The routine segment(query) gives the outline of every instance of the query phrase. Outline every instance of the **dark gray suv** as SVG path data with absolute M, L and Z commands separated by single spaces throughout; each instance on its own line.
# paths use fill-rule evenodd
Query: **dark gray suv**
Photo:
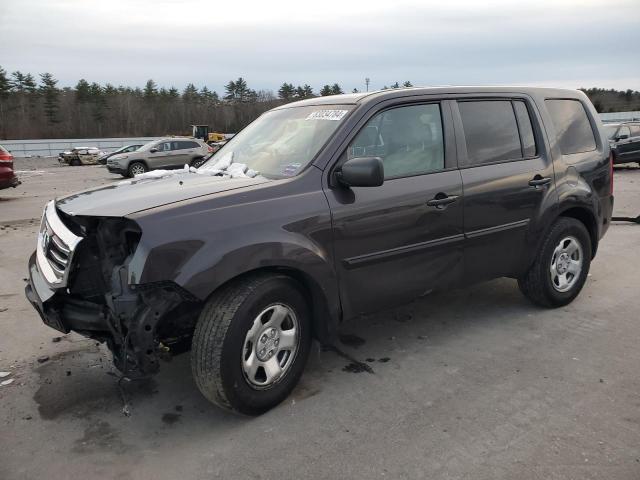
M 580 91 L 525 88 L 449 87 L 397 89 L 371 93 L 315 98 L 279 107 L 264 114 L 233 138 L 203 166 L 160 178 L 135 179 L 50 201 L 44 210 L 36 251 L 30 259 L 26 295 L 47 325 L 63 332 L 73 330 L 107 344 L 124 376 L 147 375 L 158 371 L 160 356 L 179 351 L 185 343 L 191 346 L 192 371 L 201 393 L 219 406 L 247 414 L 260 414 L 285 399 L 301 376 L 313 337 L 329 345 L 339 324 L 356 316 L 410 301 L 429 292 L 505 276 L 516 279 L 523 294 L 542 307 L 560 307 L 572 301 L 582 289 L 600 240 L 609 226 L 613 204 L 612 165 L 608 140 L 593 106 Z

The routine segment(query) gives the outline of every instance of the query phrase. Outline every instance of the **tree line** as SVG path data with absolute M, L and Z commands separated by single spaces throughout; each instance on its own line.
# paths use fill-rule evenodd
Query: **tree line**
M 191 124 L 207 124 L 213 131 L 234 132 L 242 128 L 262 113 L 283 103 L 320 96 L 335 95 L 345 93 L 339 83 L 323 85 L 316 93 L 309 84 L 297 85 L 284 82 L 275 94 L 269 90 L 256 90 L 251 88 L 242 76 L 226 83 L 222 96 L 204 86 L 199 89 L 191 82 L 181 91 L 174 87 L 160 87 L 150 78 L 142 88 L 98 83 L 80 79 L 74 87 L 59 87 L 58 82 L 51 73 L 39 74 L 37 80 L 32 74 L 16 71 L 9 74 L 0 66 L 0 139 L 154 136 L 174 134 L 189 134 Z M 598 111 L 640 110 L 640 93 L 632 90 L 621 92 L 594 88 L 584 90 L 592 99 Z M 413 86 L 409 80 L 401 84 L 396 82 L 382 89 Z

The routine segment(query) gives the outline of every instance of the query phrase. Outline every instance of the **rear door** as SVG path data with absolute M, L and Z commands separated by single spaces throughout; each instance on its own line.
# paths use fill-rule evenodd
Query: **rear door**
M 459 99 L 454 106 L 454 114 L 460 167 L 464 191 L 464 220 L 465 246 L 464 250 L 465 280 L 469 283 L 504 276 L 514 276 L 520 273 L 525 263 L 525 251 L 527 242 L 536 232 L 543 203 L 552 186 L 554 176 L 552 162 L 543 145 L 541 130 L 531 100 L 524 98 L 471 98 Z
M 378 187 L 334 187 L 326 190 L 331 210 L 334 235 L 334 249 L 343 308 L 346 317 L 373 311 L 411 300 L 433 289 L 443 287 L 459 281 L 462 271 L 463 220 L 462 181 L 456 166 L 455 147 L 450 109 L 447 102 L 436 101 L 400 105 L 392 103 L 363 119 L 339 162 L 356 157 L 377 156 L 382 159 L 385 170 L 385 183 Z

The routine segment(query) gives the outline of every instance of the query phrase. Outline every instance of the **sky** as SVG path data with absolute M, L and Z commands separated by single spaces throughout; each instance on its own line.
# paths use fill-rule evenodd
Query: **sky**
M 150 77 L 160 86 L 183 88 L 190 82 L 222 93 L 225 83 L 242 75 L 250 88 L 276 91 L 283 82 L 311 85 L 316 92 L 325 84 L 339 83 L 345 91 L 365 90 L 365 78 L 370 78 L 371 89 L 409 80 L 415 85 L 535 85 L 573 88 L 593 87 L 640 90 L 640 0 L 422 1 L 275 0 L 224 2 L 193 0 L 0 0 L 0 66 L 9 72 L 52 73 L 62 87 L 75 85 L 78 79 L 133 87 L 143 86 Z

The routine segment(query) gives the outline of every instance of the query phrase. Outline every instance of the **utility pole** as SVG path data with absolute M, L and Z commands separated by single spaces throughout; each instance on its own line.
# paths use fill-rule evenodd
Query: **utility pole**
M 370 78 L 367 77 L 368 78 L 365 78 L 366 90 L 368 93 L 370 81 Z

